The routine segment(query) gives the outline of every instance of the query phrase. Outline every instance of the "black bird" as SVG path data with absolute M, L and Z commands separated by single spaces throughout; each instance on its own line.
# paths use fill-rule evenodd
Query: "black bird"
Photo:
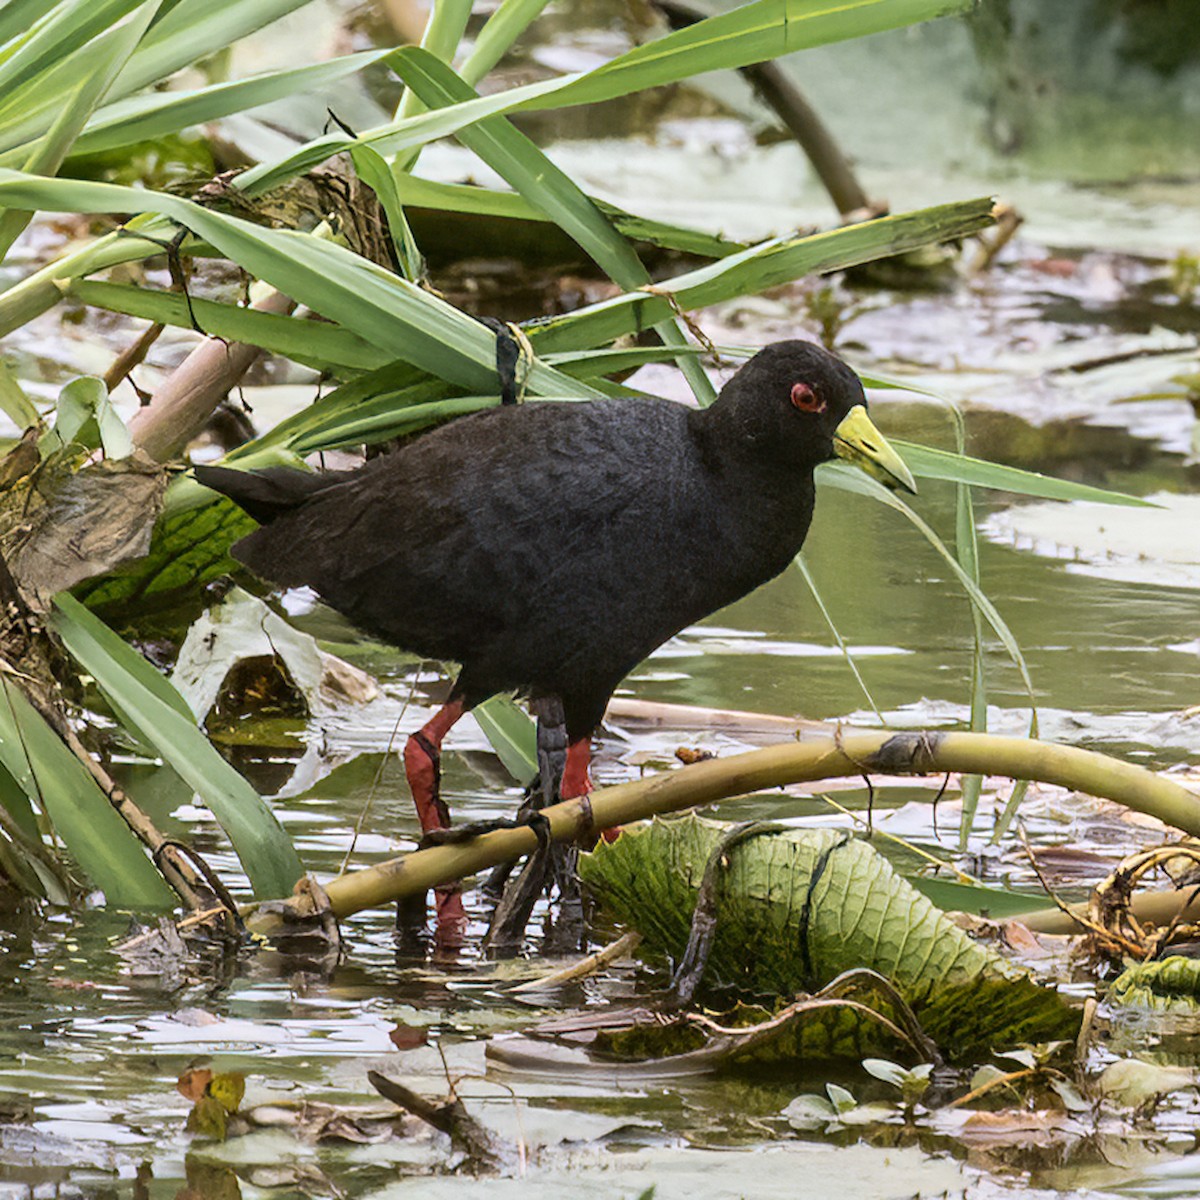
M 766 347 L 737 372 L 705 411 L 661 399 L 610 399 L 498 407 L 454 420 L 355 470 L 315 473 L 279 467 L 249 472 L 198 466 L 199 482 L 230 497 L 263 525 L 234 546 L 233 555 L 262 578 L 287 587 L 305 585 L 363 629 L 412 652 L 462 664 L 448 703 L 405 745 L 405 768 L 424 831 L 448 827 L 449 814 L 438 793 L 440 744 L 462 713 L 497 692 L 522 691 L 543 712 L 561 711 L 569 744 L 559 794 L 566 799 L 589 792 L 590 738 L 620 680 L 666 639 L 782 572 L 801 548 L 813 514 L 815 466 L 836 456 L 849 460 L 890 486 L 916 490 L 908 468 L 869 421 L 861 381 L 843 361 L 809 342 L 785 341 Z M 457 908 L 458 897 L 442 895 L 438 909 Z

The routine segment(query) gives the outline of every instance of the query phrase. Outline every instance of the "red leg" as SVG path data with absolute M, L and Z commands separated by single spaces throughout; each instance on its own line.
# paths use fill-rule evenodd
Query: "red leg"
M 466 710 L 461 699 L 453 699 L 436 713 L 423 727 L 408 738 L 403 755 L 406 775 L 423 833 L 448 828 L 451 822 L 448 808 L 440 794 L 440 753 L 442 740 Z M 461 897 L 461 887 L 457 884 L 435 889 L 435 906 L 439 932 L 454 926 L 460 928 L 467 920 Z
M 586 737 L 569 743 L 560 789 L 560 799 L 567 800 L 589 794 L 595 788 L 589 776 L 590 756 L 590 739 Z M 601 835 L 607 843 L 616 840 L 621 830 L 618 826 L 602 831 Z
M 423 832 L 447 828 L 451 825 L 448 809 L 440 795 L 440 753 L 442 740 L 465 711 L 462 701 L 455 698 L 441 708 L 423 727 L 408 738 L 403 754 L 406 775 Z
M 560 788 L 560 796 L 563 800 L 575 798 L 588 794 L 594 789 L 589 776 L 590 754 L 590 738 L 584 737 L 569 743 Z

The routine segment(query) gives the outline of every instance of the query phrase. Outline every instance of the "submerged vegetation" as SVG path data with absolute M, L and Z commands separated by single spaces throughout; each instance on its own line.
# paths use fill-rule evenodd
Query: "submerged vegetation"
M 364 670 L 379 654 L 226 581 L 257 587 L 228 554 L 254 522 L 190 474 L 192 456 L 244 468 L 358 461 L 445 421 L 500 404 L 506 382 L 529 404 L 643 396 L 670 377 L 703 407 L 717 395 L 713 373 L 752 354 L 716 305 L 769 313 L 785 289 L 809 288 L 799 307 L 822 339 L 851 353 L 871 311 L 830 277 L 858 270 L 917 289 L 959 288 L 965 246 L 986 273 L 1021 225 L 1011 209 L 971 194 L 899 213 L 845 199 L 866 194 L 803 95 L 758 64 L 972 10 L 971 0 L 755 0 L 712 13 L 669 4 L 674 30 L 652 17 L 634 46 L 572 56 L 574 71 L 509 72 L 513 48 L 535 40 L 547 0 L 437 0 L 413 37 L 246 76 L 227 75 L 232 48 L 306 8 L 302 0 L 19 0 L 0 10 L 0 329 L 22 352 L 0 362 L 0 405 L 10 432 L 0 471 L 0 883 L 15 939 L 26 922 L 86 922 L 89 907 L 158 920 L 121 942 L 123 972 L 228 984 L 250 960 L 330 978 L 341 954 L 371 961 L 370 937 L 356 942 L 355 914 L 531 853 L 551 839 L 784 786 L 863 775 L 870 788 L 914 774 L 954 776 L 959 827 L 946 863 L 931 838 L 898 836 L 895 866 L 850 833 L 654 821 L 598 848 L 579 870 L 600 909 L 588 931 L 547 920 L 546 953 L 604 941 L 613 919 L 644 936 L 646 971 L 674 967 L 673 989 L 638 1013 L 610 1006 L 592 1023 L 557 1011 L 528 1036 L 488 1046 L 494 1072 L 627 1072 L 626 1079 L 722 1071 L 765 1088 L 735 1140 L 857 1128 L 868 1143 L 958 1152 L 970 1139 L 946 1122 L 961 1106 L 1001 1123 L 1027 1105 L 1068 1143 L 1109 1105 L 1145 1112 L 1191 1077 L 1118 1078 L 1092 1038 L 1096 1014 L 973 937 L 995 936 L 1032 962 L 1053 944 L 991 921 L 1037 909 L 1028 926 L 1085 932 L 1092 961 L 1158 960 L 1189 944 L 1188 905 L 1129 895 L 1155 869 L 1185 884 L 1192 864 L 1164 851 L 1118 868 L 1086 907 L 981 881 L 988 865 L 964 857 L 983 824 L 992 848 L 1006 843 L 1043 782 L 1107 798 L 1194 837 L 1200 830 L 1195 784 L 1070 746 L 991 736 L 998 676 L 1030 740 L 1039 736 L 1039 678 L 1028 662 L 1028 627 L 992 599 L 979 538 L 978 489 L 1143 515 L 1180 507 L 1118 477 L 1050 475 L 968 454 L 968 423 L 939 378 L 866 369 L 862 380 L 882 398 L 901 390 L 939 405 L 952 436 L 901 420 L 893 443 L 918 481 L 953 490 L 943 521 L 840 464 L 817 475 L 830 507 L 878 505 L 927 554 L 970 613 L 958 734 L 765 727 L 795 744 L 670 770 L 651 753 L 650 774 L 547 809 L 546 820 L 404 855 L 356 845 L 394 834 L 373 811 L 396 736 L 430 679 L 413 663 L 390 691 Z M 837 225 L 758 238 L 637 214 L 542 148 L 538 122 L 564 116 L 603 129 L 615 107 L 742 67 L 807 149 L 835 163 Z M 357 1111 L 340 1102 L 293 1119 L 244 1092 L 253 1061 L 189 1066 L 178 1083 L 197 1145 L 285 1127 L 296 1140 L 413 1143 L 406 1111 L 444 1139 L 422 1167 L 405 1150 L 385 1160 L 404 1174 L 457 1168 L 524 1173 L 527 1134 L 498 1134 L 459 1088 L 479 1063 L 430 1008 L 390 1029 L 391 1044 L 421 1062 L 404 1085 L 374 1070 L 369 1081 L 390 1106 Z M 318 805 L 264 796 L 238 747 L 292 750 L 309 714 L 308 743 L 293 794 L 336 767 L 316 725 L 386 725 L 353 825 L 338 842 L 339 872 L 313 851 Z M 853 547 L 831 589 L 821 563 L 798 557 L 796 568 L 869 710 L 859 721 L 894 722 L 847 627 L 860 551 Z M 512 793 L 539 769 L 532 723 L 512 697 L 495 696 L 473 712 Z M 116 332 L 120 353 L 90 356 L 96 372 L 47 382 L 28 368 L 28 349 L 70 323 Z M 286 379 L 287 403 L 263 420 L 226 399 L 255 369 Z M 284 142 L 269 114 L 319 97 L 321 118 L 305 137 Z M 232 1194 L 228 1169 L 192 1153 L 183 1171 L 194 1194 Z M 867 1070 L 817 1096 L 778 1081 L 781 1064 L 818 1084 L 829 1061 Z M 1194 245 L 1163 273 L 1177 309 L 1194 306 Z M 299 1168 L 250 1182 L 316 1195 L 344 1189 Z M 142 366 L 175 335 L 202 334 L 141 389 Z M 1016 36 L 999 2 L 974 13 L 973 38 Z M 1118 990 L 1151 1008 L 1168 987 L 1148 972 Z M 451 140 L 473 156 L 471 173 L 425 167 Z M 708 712 L 708 738 L 745 733 L 753 717 Z M 780 319 L 740 319 L 753 345 L 781 337 Z M 1170 968 L 1172 1007 L 1194 1002 L 1186 970 Z M 518 264 L 497 290 L 481 284 L 498 254 Z M 560 1061 L 544 1040 L 560 1035 L 590 1048 Z M 1167 69 L 1146 43 L 1126 36 L 1122 52 Z M 496 1023 L 512 1032 L 529 1023 L 506 997 Z M 521 286 L 547 269 L 556 279 L 550 301 Z M 1194 376 L 1180 369 L 1165 394 L 1195 397 Z M 546 1136 L 540 1171 L 567 1174 Z M 178 814 L 192 807 L 215 826 L 196 834 Z M 859 1090 L 883 1085 L 888 1102 L 858 1104 Z M 497 365 L 507 343 L 519 352 L 509 379 Z M 953 926 L 943 907 L 990 918 Z M 644 720 L 687 721 L 696 710 L 675 709 Z M 1002 798 L 988 780 L 1015 779 Z

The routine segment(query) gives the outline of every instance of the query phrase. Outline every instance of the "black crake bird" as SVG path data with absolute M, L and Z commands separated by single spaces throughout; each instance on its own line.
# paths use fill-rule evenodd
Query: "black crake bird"
M 559 794 L 565 799 L 588 792 L 589 739 L 621 679 L 667 638 L 780 573 L 802 547 L 814 509 L 814 468 L 835 456 L 854 462 L 890 486 L 916 491 L 910 472 L 868 419 L 861 381 L 841 359 L 808 342 L 786 341 L 766 347 L 733 376 L 708 410 L 657 399 L 612 399 L 499 407 L 456 419 L 353 471 L 314 473 L 284 468 L 245 472 L 219 467 L 196 467 L 199 482 L 232 498 L 263 526 L 234 546 L 233 555 L 258 575 L 282 586 L 306 585 L 364 630 L 413 652 L 463 665 L 448 702 L 405 746 L 405 769 L 424 831 L 448 827 L 449 814 L 437 791 L 441 739 L 464 712 L 494 693 L 516 690 L 563 713 L 569 745 Z

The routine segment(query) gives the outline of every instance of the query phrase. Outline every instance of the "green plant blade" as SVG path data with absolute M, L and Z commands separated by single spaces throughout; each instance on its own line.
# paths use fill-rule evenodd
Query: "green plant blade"
M 207 334 L 230 341 L 249 343 L 313 367 L 338 373 L 372 370 L 391 361 L 391 356 L 338 325 L 300 319 L 192 297 L 189 302 L 181 295 L 147 288 L 89 280 L 75 280 L 67 290 L 83 303 L 138 318 L 189 329 L 196 323 Z
M 536 729 L 530 718 L 509 696 L 496 695 L 471 710 L 506 771 L 521 785 L 528 786 L 538 774 Z
M 770 240 L 701 268 L 657 283 L 652 291 L 631 292 L 528 326 L 527 333 L 540 354 L 594 348 L 658 322 L 676 309 L 692 310 L 787 283 L 805 275 L 837 270 L 938 242 L 967 236 L 992 224 L 993 200 L 984 198 L 938 206 L 805 236 Z
M 357 175 L 374 193 L 385 214 L 397 261 L 405 279 L 418 283 L 424 275 L 424 263 L 405 214 L 404 207 L 396 180 L 386 160 L 371 147 L 363 145 L 351 149 L 351 157 Z
M 227 833 L 256 894 L 260 899 L 286 896 L 304 872 L 290 840 L 269 807 L 211 745 L 174 689 L 144 658 L 71 597 L 63 592 L 56 599 L 50 622 L 74 658 L 95 678 L 95 682 L 138 739 L 156 750 L 172 768 L 198 794 Z
M 122 25 L 118 26 L 104 51 L 90 56 L 89 69 L 60 108 L 48 132 L 29 152 L 21 165 L 26 172 L 44 175 L 56 174 L 80 131 L 110 88 L 160 7 L 160 0 L 147 0 L 139 10 L 135 10 Z M 14 241 L 32 217 L 32 213 L 9 209 L 0 216 L 0 260 L 6 256 Z
M 36 24 L 55 8 L 60 0 L 10 0 L 0 8 L 0 44 L 7 43 L 12 39 L 30 35 Z M 4 46 L 4 51 L 11 52 L 11 47 Z
M 386 49 L 348 55 L 314 65 L 275 71 L 185 92 L 168 91 L 134 95 L 103 107 L 88 124 L 73 148 L 72 155 L 98 154 L 152 139 L 236 113 L 242 113 L 304 91 L 318 90 L 379 60 L 387 53 Z M 1 157 L 0 165 L 9 165 Z
M 481 31 L 470 54 L 460 69 L 460 76 L 473 87 L 491 70 L 546 6 L 548 0 L 502 0 Z
M 10 679 L 0 677 L 0 764 L 40 807 L 86 876 L 105 893 L 110 906 L 138 911 L 160 911 L 172 908 L 175 899 L 148 858 L 144 847 L 132 834 L 91 775 L 51 729 Z
M 177 0 L 156 22 L 115 84 L 114 95 L 129 95 L 182 69 L 304 6 L 310 0 Z
M 895 446 L 915 476 L 1007 491 L 1022 495 L 1065 501 L 1076 500 L 1127 506 L 1156 508 L 1152 502 L 1127 494 L 1046 476 L 1042 474 L 978 459 L 967 455 L 933 448 L 899 439 L 892 439 L 891 444 Z
M 517 192 L 498 191 L 474 185 L 439 182 L 400 172 L 399 179 L 404 203 L 410 208 L 424 208 L 504 219 L 549 222 L 547 215 Z M 589 195 L 590 200 L 625 237 L 705 258 L 720 258 L 747 248 L 745 244 L 699 230 L 678 226 L 632 214 L 604 200 Z
M 67 0 L 48 16 L 0 65 L 0 95 L 8 95 L 19 85 L 37 75 L 58 60 L 65 58 L 83 46 L 94 36 L 120 20 L 142 4 L 144 0 Z
M 996 921 L 1010 917 L 1045 910 L 1049 907 L 1044 894 L 1023 893 L 977 884 L 966 883 L 918 874 L 905 874 L 904 877 L 912 887 L 923 894 L 944 911 L 968 912 Z
M 9 364 L 0 359 L 0 409 L 21 431 L 39 424 L 40 418 L 37 408 L 25 394 Z
M 390 154 L 452 134 L 479 120 L 524 109 L 554 108 L 596 102 L 675 82 L 712 70 L 734 69 L 810 47 L 879 32 L 965 10 L 972 0 L 756 0 L 630 51 L 589 72 L 544 81 L 404 119 L 362 133 L 357 140 L 337 135 L 319 138 L 280 160 L 254 168 L 239 177 L 239 186 L 255 189 L 272 187 L 349 148 L 354 141 L 368 141 L 381 153 Z M 414 50 L 406 47 L 391 54 L 386 61 L 402 77 Z

